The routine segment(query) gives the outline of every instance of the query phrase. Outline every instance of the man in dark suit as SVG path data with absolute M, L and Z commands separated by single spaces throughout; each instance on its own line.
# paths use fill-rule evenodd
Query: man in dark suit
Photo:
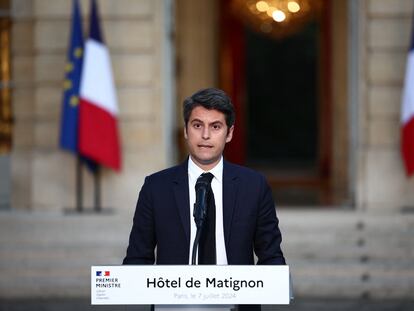
M 210 88 L 198 91 L 184 101 L 184 118 L 185 124 L 184 135 L 188 146 L 189 156 L 185 162 L 180 165 L 158 172 L 146 178 L 139 195 L 126 256 L 123 264 L 189 264 L 196 228 L 192 217 L 195 198 L 195 185 L 203 172 L 212 172 L 211 188 L 214 200 L 215 218 L 213 225 L 214 263 L 235 265 L 246 264 L 254 264 L 254 252 L 258 259 L 257 264 L 271 264 L 284 265 L 285 261 L 280 245 L 282 240 L 271 191 L 263 175 L 250 169 L 232 164 L 224 160 L 222 155 L 226 144 L 232 140 L 235 118 L 233 106 L 228 96 L 219 89 Z

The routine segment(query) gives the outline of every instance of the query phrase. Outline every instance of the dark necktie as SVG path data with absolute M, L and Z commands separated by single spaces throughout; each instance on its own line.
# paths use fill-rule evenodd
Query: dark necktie
M 201 233 L 198 252 L 198 264 L 216 264 L 216 231 L 215 233 L 216 217 L 215 204 L 214 195 L 211 186 L 211 182 L 214 177 L 214 175 L 210 173 L 203 173 L 198 179 L 199 182 L 202 178 L 208 184 L 207 191 L 207 208 L 206 219 L 203 226 Z

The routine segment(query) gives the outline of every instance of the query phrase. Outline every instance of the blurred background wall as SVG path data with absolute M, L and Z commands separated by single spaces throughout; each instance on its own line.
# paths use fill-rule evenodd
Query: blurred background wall
M 12 189 L 12 208 L 23 209 L 61 209 L 75 204 L 75 158 L 58 150 L 58 144 L 63 77 L 69 33 L 70 18 L 72 5 L 71 1 L 62 1 L 11 1 L 12 36 L 11 45 L 12 55 L 11 64 L 13 80 L 13 89 L 12 102 L 14 119 L 13 138 L 13 146 L 11 151 Z M 167 149 L 165 126 L 169 126 L 167 111 L 163 105 L 170 100 L 165 98 L 167 85 L 163 79 L 167 66 L 164 62 L 164 38 L 168 30 L 165 22 L 164 11 L 168 9 L 163 1 L 102 1 L 100 5 L 104 38 L 111 52 L 115 81 L 117 89 L 120 109 L 120 128 L 124 160 L 124 167 L 121 175 L 105 172 L 102 181 L 102 199 L 109 205 L 113 205 L 119 208 L 130 208 L 134 203 L 143 176 L 172 162 L 172 151 Z M 86 20 L 89 10 L 89 1 L 81 1 L 85 22 L 85 38 L 87 26 Z M 92 204 L 90 193 L 90 181 L 86 181 L 85 204 Z
M 117 1 L 102 0 L 100 4 L 104 36 L 111 53 L 120 109 L 120 124 L 125 165 L 120 175 L 106 170 L 102 179 L 103 201 L 118 208 L 130 208 L 144 176 L 152 171 L 177 162 L 186 156 L 182 140 L 181 101 L 200 87 L 215 86 L 226 89 L 233 97 L 238 110 L 238 133 L 227 153 L 229 159 L 264 171 L 282 205 L 350 205 L 359 208 L 399 209 L 412 203 L 411 182 L 405 178 L 399 154 L 399 109 L 406 54 L 409 43 L 412 5 L 410 1 L 317 1 L 321 7 L 317 16 L 294 33 L 271 36 L 252 30 L 240 9 L 226 2 L 212 1 L 203 4 L 190 1 Z M 6 53 L 3 59 L 9 76 L 2 75 L 10 94 L 3 95 L 4 107 L 9 106 L 9 116 L 5 115 L 4 123 L 12 124 L 2 154 L 9 159 L 9 165 L 1 164 L 12 172 L 1 179 L 10 195 L 13 209 L 59 209 L 75 204 L 75 165 L 74 158 L 58 149 L 63 70 L 68 41 L 71 1 L 5 1 L 3 33 L 10 37 L 2 44 Z M 85 172 L 86 203 L 92 205 L 91 182 Z M 89 3 L 81 0 L 86 29 Z
M 104 168 L 101 178 L 103 206 L 112 208 L 109 214 L 64 214 L 64 208 L 74 209 L 76 202 L 76 162 L 74 156 L 59 149 L 58 140 L 61 113 L 62 85 L 69 34 L 72 2 L 68 0 L 5 0 L 1 3 L 1 65 L 0 232 L 1 262 L 0 297 L 83 297 L 88 295 L 88 270 L 91 264 L 119 264 L 124 254 L 137 195 L 146 175 L 181 161 L 186 155 L 182 134 L 181 104 L 183 99 L 202 87 L 217 86 L 231 94 L 237 110 L 236 134 L 225 155 L 230 160 L 257 169 L 265 174 L 274 192 L 285 240 L 283 245 L 294 276 L 299 297 L 391 298 L 411 299 L 414 291 L 413 215 L 414 181 L 405 176 L 400 154 L 400 105 L 407 53 L 411 38 L 414 3 L 410 0 L 333 0 L 309 1 L 309 6 L 316 5 L 310 17 L 284 28 L 273 28 L 254 19 L 258 16 L 257 1 L 123 0 L 98 0 L 105 42 L 110 50 L 118 98 L 123 167 L 119 174 Z M 84 167 L 84 205 L 93 207 L 93 179 Z M 88 25 L 89 1 L 81 0 L 85 34 Z

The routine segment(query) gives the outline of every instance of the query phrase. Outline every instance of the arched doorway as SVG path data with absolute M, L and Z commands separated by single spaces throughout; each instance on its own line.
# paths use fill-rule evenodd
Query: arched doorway
M 184 0 L 178 0 L 177 17 L 178 57 L 178 94 L 182 94 L 183 85 L 204 85 L 207 80 L 213 85 L 223 88 L 231 95 L 237 111 L 236 131 L 233 141 L 226 151 L 226 157 L 230 160 L 256 169 L 264 173 L 272 187 L 277 203 L 284 205 L 304 205 L 309 206 L 342 204 L 349 200 L 348 185 L 348 153 L 347 84 L 347 26 L 346 22 L 347 1 L 337 1 L 325 0 L 320 18 L 304 27 L 301 32 L 281 40 L 270 39 L 247 28 L 231 12 L 228 1 L 221 0 L 210 2 L 202 11 L 204 15 L 199 17 L 196 3 Z M 201 68 L 207 65 L 213 71 L 207 74 L 196 67 L 192 73 L 202 73 L 201 76 L 185 74 L 180 70 L 189 64 L 187 60 L 197 56 Z M 186 52 L 181 48 L 184 42 L 193 49 Z M 209 42 L 203 41 L 206 31 L 213 40 Z M 190 31 L 192 35 L 199 34 L 192 39 L 183 35 Z M 190 12 L 185 20 L 179 10 Z M 206 56 L 206 52 L 211 55 L 200 60 L 200 55 Z M 179 95 L 178 102 L 182 100 Z

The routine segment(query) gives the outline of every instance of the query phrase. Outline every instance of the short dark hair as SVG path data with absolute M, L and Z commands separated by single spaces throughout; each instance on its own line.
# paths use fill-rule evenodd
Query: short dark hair
M 189 97 L 184 100 L 183 105 L 183 115 L 186 128 L 192 111 L 196 106 L 201 106 L 209 110 L 217 110 L 223 113 L 225 116 L 226 123 L 229 129 L 234 124 L 235 120 L 235 116 L 234 107 L 228 95 L 223 91 L 219 89 L 215 88 L 206 88 L 198 91 Z

